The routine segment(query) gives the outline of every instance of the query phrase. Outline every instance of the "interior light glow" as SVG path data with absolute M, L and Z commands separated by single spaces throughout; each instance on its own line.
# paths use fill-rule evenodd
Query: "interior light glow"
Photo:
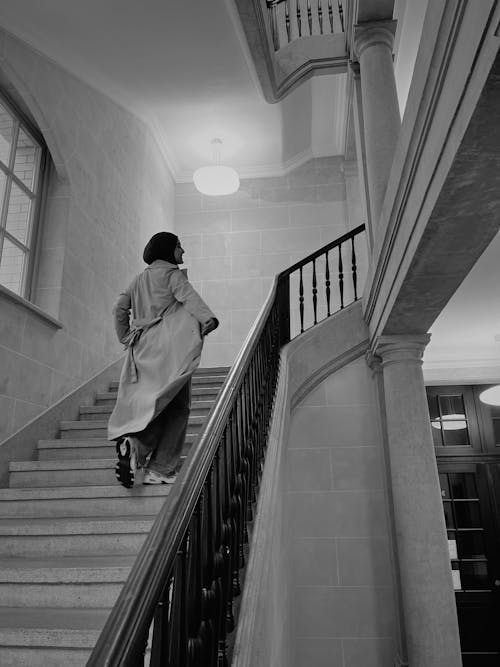
M 496 385 L 489 388 L 480 393 L 479 398 L 482 402 L 488 405 L 496 406 L 500 406 L 500 385 Z
M 446 415 L 443 415 L 441 419 L 437 418 L 431 420 L 431 425 L 433 428 L 447 430 L 460 430 L 465 429 L 467 425 L 464 414 L 450 414 Z
M 200 193 L 210 196 L 215 196 L 228 195 L 238 191 L 240 184 L 239 177 L 236 171 L 231 167 L 220 165 L 212 165 L 199 168 L 194 172 L 193 179 L 195 186 Z

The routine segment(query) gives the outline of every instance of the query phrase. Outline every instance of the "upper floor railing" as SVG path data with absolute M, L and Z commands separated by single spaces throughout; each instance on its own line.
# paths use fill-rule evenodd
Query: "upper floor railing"
M 341 0 L 266 0 L 271 28 L 274 48 L 277 52 L 281 47 L 303 36 L 334 34 L 344 32 L 344 12 Z
M 271 103 L 281 100 L 303 82 L 312 76 L 347 72 L 348 57 L 348 27 L 352 21 L 353 0 L 232 0 L 239 15 L 265 99 Z
M 91 667 L 159 667 L 228 667 L 226 636 L 234 627 L 233 599 L 240 594 L 240 571 L 245 561 L 244 545 L 248 542 L 247 524 L 251 520 L 267 444 L 267 436 L 279 374 L 280 350 L 292 337 L 357 299 L 360 287 L 356 246 L 364 242 L 363 224 L 276 276 L 268 297 L 233 366 L 196 446 L 192 449 L 132 568 L 128 579 L 108 619 L 87 665 Z

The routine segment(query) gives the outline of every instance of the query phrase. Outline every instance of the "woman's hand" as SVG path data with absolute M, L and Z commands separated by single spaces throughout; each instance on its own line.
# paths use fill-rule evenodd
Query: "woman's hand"
M 208 320 L 208 321 L 201 325 L 201 336 L 205 336 L 211 332 L 218 327 L 219 323 L 217 319 L 216 318 L 212 318 Z

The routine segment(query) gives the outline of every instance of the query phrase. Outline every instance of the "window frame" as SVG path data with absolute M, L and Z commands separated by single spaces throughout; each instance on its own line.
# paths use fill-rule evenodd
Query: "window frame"
M 37 173 L 33 182 L 33 190 L 30 190 L 14 172 L 16 150 L 11 150 L 9 163 L 6 168 L 0 163 L 0 170 L 6 177 L 5 189 L 0 204 L 0 260 L 2 255 L 4 240 L 6 239 L 25 253 L 25 264 L 21 281 L 21 287 L 19 294 L 0 282 L 0 288 L 20 298 L 32 302 L 35 289 L 35 284 L 39 260 L 39 252 L 41 241 L 42 225 L 48 186 L 49 166 L 49 152 L 42 134 L 33 123 L 11 98 L 6 91 L 0 88 L 0 102 L 14 118 L 14 125 L 12 139 L 12 146 L 17 145 L 18 133 L 22 130 L 38 145 L 40 152 Z M 29 246 L 13 236 L 6 228 L 6 221 L 12 182 L 23 192 L 30 197 L 32 209 L 31 214 L 31 228 Z

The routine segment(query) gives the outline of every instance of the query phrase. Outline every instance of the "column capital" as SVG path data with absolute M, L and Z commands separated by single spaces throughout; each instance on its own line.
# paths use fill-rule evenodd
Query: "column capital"
M 392 52 L 397 21 L 391 20 L 386 21 L 373 21 L 360 23 L 354 26 L 354 51 L 358 60 L 367 47 L 378 45 L 384 45 Z
M 403 334 L 399 335 L 383 335 L 378 338 L 372 348 L 372 354 L 379 357 L 383 367 L 395 363 L 400 363 L 413 364 L 421 366 L 424 351 L 430 339 L 430 334 L 424 334 L 408 335 Z

